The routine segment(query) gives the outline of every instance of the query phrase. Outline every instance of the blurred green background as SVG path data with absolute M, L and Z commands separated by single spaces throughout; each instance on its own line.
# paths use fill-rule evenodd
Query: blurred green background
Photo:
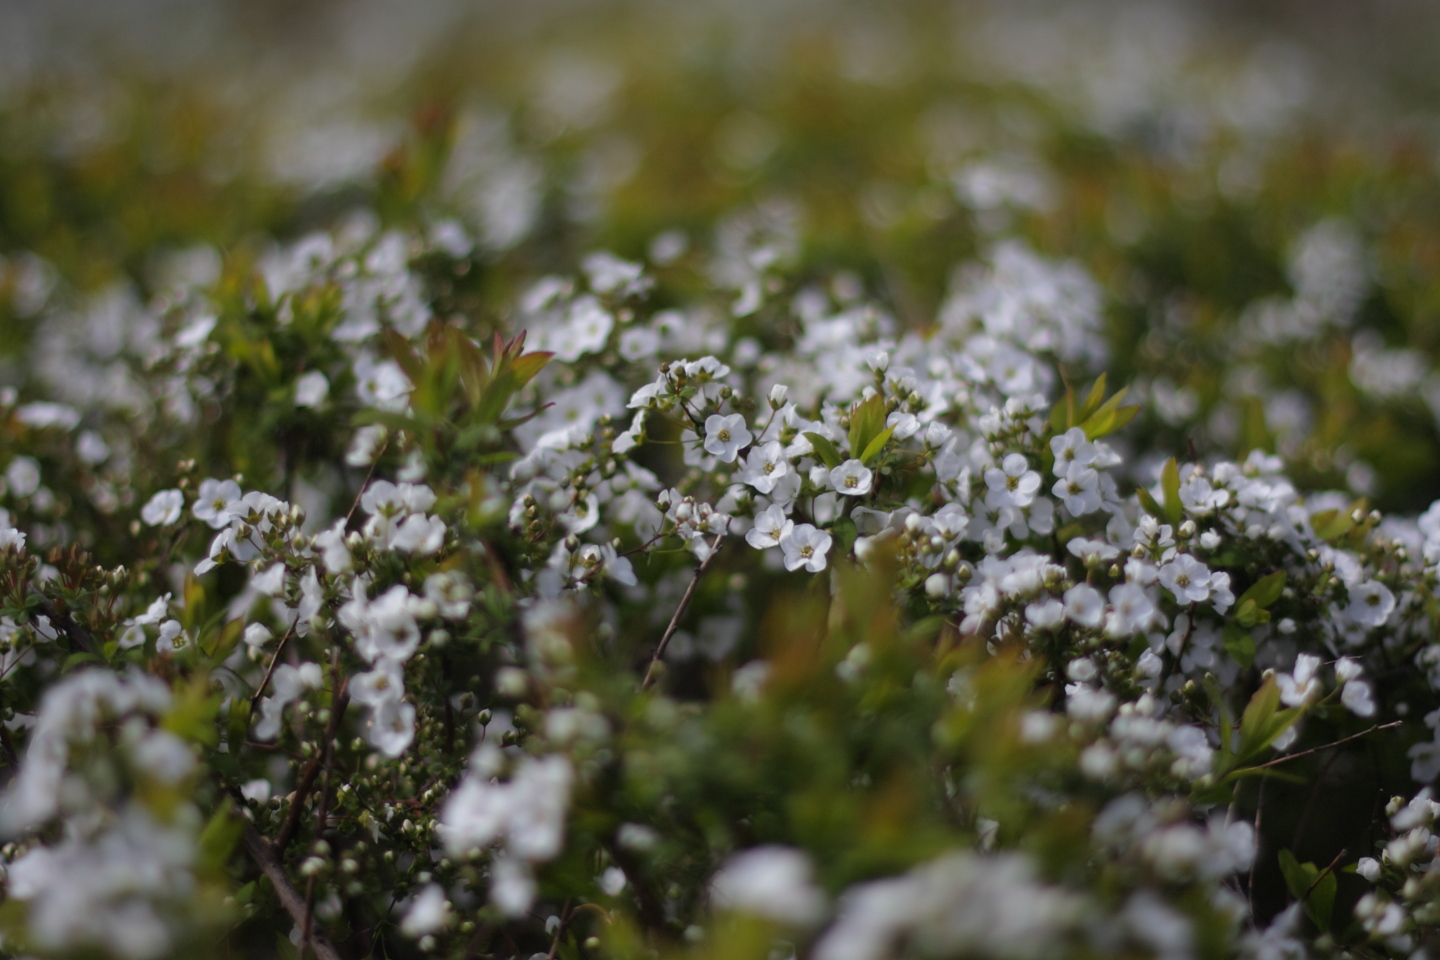
M 1085 265 L 1105 287 L 1113 374 L 1152 402 L 1133 436 L 1139 448 L 1237 456 L 1256 446 L 1281 452 L 1302 484 L 1350 489 L 1389 509 L 1418 510 L 1440 495 L 1440 373 L 1440 228 L 1436 165 L 1440 90 L 1430 54 L 1440 8 L 1425 2 L 928 2 L 406 2 L 5 2 L 0 13 L 0 378 L 30 396 L 49 394 L 35 331 L 117 292 L 151 305 L 175 281 L 254 261 L 270 245 L 370 208 L 389 224 L 459 219 L 480 237 L 477 281 L 458 309 L 504 317 L 517 287 L 598 247 L 639 258 L 659 232 L 676 229 L 703 245 L 730 212 L 765 204 L 800 220 L 802 267 L 820 276 L 849 270 L 908 327 L 933 324 L 954 271 L 1008 237 Z

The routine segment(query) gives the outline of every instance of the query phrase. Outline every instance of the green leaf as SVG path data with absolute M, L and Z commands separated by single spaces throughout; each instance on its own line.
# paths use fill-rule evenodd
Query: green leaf
M 1180 484 L 1177 461 L 1172 457 L 1166 463 L 1162 470 L 1161 479 L 1162 492 L 1164 497 L 1163 505 L 1166 519 L 1173 525 L 1179 525 L 1183 515 L 1183 509 L 1179 494 Z
M 222 698 L 219 693 L 212 693 L 208 679 L 202 675 L 197 675 L 188 682 L 178 685 L 171 707 L 161 719 L 161 726 L 168 731 L 191 741 L 213 748 L 218 745 L 219 735 L 214 721 Z
M 831 441 L 819 433 L 806 431 L 803 435 L 810 441 L 815 453 L 826 465 L 832 469 L 839 466 L 844 461 Z
M 858 531 L 855 523 L 850 517 L 842 517 L 832 524 L 830 531 L 837 542 L 838 548 L 837 556 L 849 556 L 858 535 Z
M 1280 709 L 1280 697 L 1276 679 L 1272 675 L 1266 677 L 1265 681 L 1252 697 L 1240 721 L 1240 742 L 1236 752 L 1237 763 L 1243 763 L 1271 745 L 1275 739 L 1296 722 L 1303 713 L 1303 708 Z
M 550 360 L 554 354 L 550 352 L 534 352 L 518 357 L 509 365 L 520 387 L 524 387 Z
M 1160 505 L 1148 491 L 1142 487 L 1136 490 L 1137 496 L 1146 512 L 1157 519 L 1165 519 L 1165 514 L 1163 509 Z
M 235 815 L 233 802 L 226 796 L 201 832 L 198 842 L 198 864 L 204 872 L 217 872 L 223 869 L 228 862 L 243 833 L 244 820 Z
M 1101 408 L 1107 386 L 1108 378 L 1107 374 L 1102 373 L 1095 382 L 1081 407 L 1080 411 L 1073 419 L 1082 423 L 1090 418 L 1095 412 Z
M 1242 669 L 1248 670 L 1253 664 L 1256 648 L 1253 636 L 1250 630 L 1233 624 L 1226 624 L 1223 631 L 1223 641 L 1225 649 L 1232 659 L 1240 665 Z
M 878 460 L 886 444 L 894 433 L 895 427 L 891 426 L 873 438 L 865 448 L 859 459 L 868 466 Z
M 1313 863 L 1299 863 L 1290 850 L 1282 849 L 1278 857 L 1281 871 L 1291 895 L 1301 902 L 1306 913 L 1321 931 L 1329 931 L 1337 883 L 1333 872 L 1323 872 Z
M 1141 409 L 1138 405 L 1117 408 L 1113 411 L 1098 413 L 1087 421 L 1084 427 L 1088 439 L 1095 440 L 1111 434 L 1122 428 L 1134 419 Z
M 93 663 L 104 663 L 101 657 L 95 653 L 80 651 L 69 655 L 62 664 L 61 673 L 68 673 L 80 666 Z
M 1258 580 L 1242 593 L 1237 602 L 1242 605 L 1245 601 L 1253 601 L 1258 608 L 1265 609 L 1279 599 L 1286 584 L 1287 574 L 1285 570 L 1279 570 Z
M 878 393 L 855 406 L 850 413 L 849 446 L 852 456 L 860 457 L 860 452 L 868 448 L 872 440 L 884 430 L 888 411 L 884 400 Z

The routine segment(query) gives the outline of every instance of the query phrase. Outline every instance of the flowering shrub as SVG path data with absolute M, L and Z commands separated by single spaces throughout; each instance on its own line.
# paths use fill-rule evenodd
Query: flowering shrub
M 731 119 L 708 201 L 666 201 L 664 84 L 628 91 L 602 66 L 562 60 L 510 114 L 428 106 L 377 162 L 333 169 L 364 136 L 330 130 L 317 153 L 294 131 L 269 171 L 198 191 L 215 224 L 160 210 L 165 235 L 78 256 L 68 238 L 97 229 L 74 209 L 4 220 L 0 312 L 8 337 L 0 406 L 0 809 L 3 949 L 10 955 L 148 959 L 224 950 L 283 956 L 921 958 L 1426 956 L 1440 940 L 1436 780 L 1440 773 L 1440 505 L 1423 503 L 1436 466 L 1431 284 L 1396 241 L 1423 229 L 1400 203 L 1353 222 L 1286 186 L 1285 158 L 1304 152 L 1302 94 L 1254 103 L 1285 76 L 1259 75 L 1241 97 L 1206 86 L 1199 52 L 1171 88 L 1129 76 L 1136 98 L 1070 84 L 1095 68 L 1052 63 L 969 105 L 994 120 L 955 120 L 935 72 L 907 82 L 773 64 L 781 92 L 840 90 L 844 118 L 931 141 L 925 158 L 890 159 L 863 135 L 804 128 L 798 106 Z M 85 184 L 86 143 L 2 161 Z M 1429 196 L 1435 180 L 1355 159 L 1396 197 Z M 994 52 L 1035 26 L 997 13 L 972 28 Z M 1184 105 L 1197 128 L 1159 145 L 1144 122 Z M 628 135 L 656 148 L 624 175 L 603 173 Z M 836 155 L 878 178 L 837 197 Z M 5 116 L 44 139 L 42 116 L 17 100 Z M 137 195 L 175 185 L 167 168 L 135 174 Z M 1374 201 L 1339 172 L 1312 189 Z M 975 128 L 1007 141 L 992 155 L 967 143 Z M 624 69 L 704 73 L 657 57 Z M 131 197 L 95 201 L 126 220 Z M 992 79 L 1022 67 L 981 58 Z M 1203 261 L 1258 266 L 1216 276 Z

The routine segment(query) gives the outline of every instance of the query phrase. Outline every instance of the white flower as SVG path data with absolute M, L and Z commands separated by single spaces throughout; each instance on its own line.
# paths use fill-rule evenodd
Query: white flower
M 813 574 L 825 569 L 827 561 L 826 556 L 832 544 L 831 535 L 808 524 L 800 524 L 793 527 L 789 535 L 781 542 L 786 570 L 793 571 L 802 568 Z
M 1088 440 L 1084 430 L 1079 426 L 1071 428 L 1061 435 L 1051 438 L 1050 447 L 1054 457 L 1054 472 L 1057 477 L 1063 477 L 1069 474 L 1072 465 L 1088 466 L 1094 463 L 1097 457 L 1097 451 L 1094 443 Z
M 828 478 L 830 484 L 839 494 L 853 496 L 862 496 L 870 492 L 873 484 L 873 472 L 857 459 L 850 459 L 829 471 Z
M 420 556 L 427 556 L 436 552 L 442 546 L 446 533 L 445 524 L 437 517 L 428 517 L 422 514 L 413 514 L 400 523 L 395 529 L 389 545 L 392 549 Z
M 273 637 L 272 632 L 262 624 L 253 623 L 247 626 L 242 637 L 244 643 L 249 647 L 255 650 L 261 650 Z
M 1291 707 L 1300 707 L 1318 690 L 1319 682 L 1317 674 L 1322 661 L 1320 657 L 1309 654 L 1300 654 L 1297 658 L 1296 664 L 1291 674 L 1276 674 L 1282 702 Z
M 1342 657 L 1335 662 L 1334 667 L 1337 678 L 1342 684 L 1360 677 L 1363 671 L 1362 665 L 1354 659 L 1349 657 Z
M 423 887 L 419 893 L 415 895 L 405 916 L 400 925 L 401 932 L 412 938 L 418 938 L 437 931 L 446 926 L 450 919 L 449 904 L 445 897 L 443 888 L 439 884 L 431 883 Z
M 1369 684 L 1361 680 L 1350 680 L 1343 685 L 1341 697 L 1342 704 L 1351 712 L 1357 716 L 1367 718 L 1375 715 L 1376 709 Z
M 387 757 L 393 759 L 399 757 L 408 747 L 414 738 L 416 711 L 413 705 L 395 698 L 383 702 L 371 712 L 364 731 L 365 740 Z
M 736 479 L 753 487 L 761 494 L 770 494 L 780 480 L 789 474 L 792 469 L 781 444 L 777 440 L 751 447 L 747 457 L 743 469 L 736 475 Z
M 195 503 L 191 506 L 193 515 L 213 528 L 218 529 L 228 526 L 233 518 L 245 512 L 241 489 L 235 481 L 207 479 L 200 482 Z
M 1099 592 L 1087 584 L 1081 583 L 1070 588 L 1064 595 L 1065 614 L 1072 621 L 1083 626 L 1096 627 L 1100 625 L 1104 611 L 1104 600 Z
M 345 456 L 346 465 L 353 467 L 364 467 L 372 464 L 383 448 L 388 437 L 387 428 L 381 424 L 372 424 L 360 427 L 355 433 Z
M 780 505 L 772 504 L 755 517 L 753 528 L 746 533 L 746 542 L 756 549 L 765 549 L 780 545 L 791 533 L 795 525 L 787 516 Z
M 314 536 L 314 547 L 321 552 L 321 560 L 327 571 L 334 575 L 345 573 L 351 569 L 353 561 L 349 550 L 345 543 L 345 517 L 340 517 L 331 527 Z
M 1013 453 L 1006 456 L 999 468 L 988 468 L 984 474 L 988 491 L 985 502 L 988 507 L 995 509 L 1008 506 L 1022 507 L 1030 505 L 1040 485 L 1040 477 L 1038 473 L 1029 469 L 1028 460 L 1021 454 Z
M 1062 500 L 1066 508 L 1072 516 L 1079 517 L 1099 509 L 1101 502 L 1098 472 L 1089 466 L 1073 462 L 1066 473 L 1061 475 L 1052 487 L 1051 493 Z
M 5 471 L 5 478 L 11 493 L 18 497 L 28 497 L 38 489 L 41 481 L 41 475 L 37 461 L 27 456 L 15 456 Z
M 403 668 L 399 662 L 385 658 L 378 660 L 370 671 L 355 675 L 351 680 L 348 688 L 351 698 L 357 702 L 376 709 L 385 703 L 400 699 L 404 693 Z
M 313 370 L 305 373 L 298 378 L 295 383 L 295 406 L 303 408 L 312 408 L 321 406 L 328 396 L 329 388 L 329 381 L 321 371 Z
M 576 556 L 577 561 L 585 572 L 585 576 L 590 577 L 599 572 L 603 572 L 606 576 L 626 586 L 635 586 L 638 582 L 629 559 L 619 556 L 614 546 L 608 543 L 600 545 L 588 544 L 581 547 Z
M 1159 582 L 1174 595 L 1176 601 L 1182 604 L 1203 602 L 1209 598 L 1211 590 L 1211 575 L 1209 569 L 1201 562 L 1188 554 L 1179 554 L 1169 563 L 1161 567 L 1159 573 Z
M 1156 618 L 1156 607 L 1143 587 L 1134 583 L 1123 583 L 1112 588 L 1108 597 L 1113 610 L 1107 619 L 1105 630 L 1112 637 L 1130 636 L 1148 629 Z
M 141 518 L 148 526 L 167 526 L 176 522 L 180 517 L 184 504 L 184 496 L 179 489 L 167 489 L 155 493 L 144 506 L 141 512 Z
M 721 415 L 715 414 L 708 417 L 705 424 L 706 434 L 704 441 L 704 449 L 724 462 L 734 462 L 740 449 L 748 445 L 753 438 L 746 425 L 745 418 L 741 414 Z
M 1378 881 L 1383 873 L 1379 861 L 1374 858 L 1368 857 L 1362 857 L 1356 864 L 1356 873 L 1368 881 L 1373 883 Z
M 1383 584 L 1373 580 L 1349 585 L 1348 592 L 1350 601 L 1344 612 L 1354 622 L 1366 627 L 1377 627 L 1383 625 L 1389 618 L 1395 607 L 1395 599 L 1393 593 Z
M 740 852 L 731 857 L 711 881 L 712 901 L 721 909 L 752 914 L 786 925 L 805 927 L 818 923 L 825 914 L 825 898 L 813 882 L 810 860 L 802 851 L 782 846 L 763 846 Z

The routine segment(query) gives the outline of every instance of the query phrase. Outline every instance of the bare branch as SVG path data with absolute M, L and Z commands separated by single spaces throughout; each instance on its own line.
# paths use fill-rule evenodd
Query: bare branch
M 288 879 L 275 851 L 248 820 L 244 826 L 243 841 L 248 854 L 259 869 L 272 883 L 282 906 L 298 925 L 305 925 L 307 912 L 305 900 Z M 319 960 L 341 960 L 340 954 L 322 933 L 312 933 L 308 939 Z
M 654 652 L 641 684 L 641 690 L 649 689 L 654 683 L 657 667 L 669 642 L 677 630 L 680 622 L 695 592 L 701 578 L 714 558 L 718 554 L 723 538 L 723 534 L 716 536 L 709 555 L 697 568 L 679 604 Z
M 333 743 L 340 724 L 349 702 L 348 680 L 342 679 L 332 703 L 330 720 L 325 731 L 325 745 L 307 764 L 302 773 L 285 820 L 275 840 L 275 850 L 282 854 L 298 827 L 306 800 L 321 769 L 329 744 Z

